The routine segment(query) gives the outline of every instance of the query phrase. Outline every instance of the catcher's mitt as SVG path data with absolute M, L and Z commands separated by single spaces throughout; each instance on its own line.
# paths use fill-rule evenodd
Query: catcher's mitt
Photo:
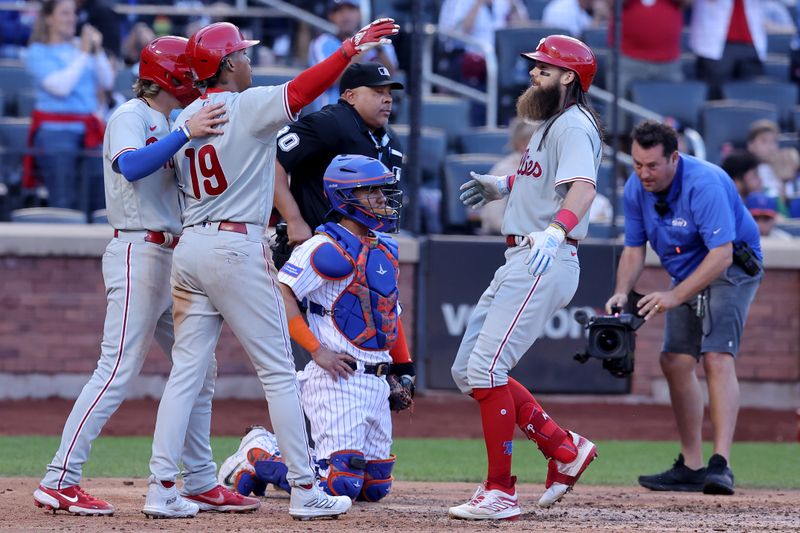
M 407 375 L 398 376 L 393 374 L 388 374 L 387 379 L 390 388 L 389 401 L 390 409 L 397 412 L 407 409 L 413 405 L 413 399 L 415 391 L 415 386 L 412 377 Z

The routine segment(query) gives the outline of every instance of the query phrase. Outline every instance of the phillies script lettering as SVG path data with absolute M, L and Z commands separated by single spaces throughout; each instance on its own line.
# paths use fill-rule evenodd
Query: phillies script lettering
M 521 159 L 517 172 L 517 176 L 523 175 L 530 176 L 534 178 L 539 178 L 542 174 L 542 169 L 538 161 L 529 160 L 529 149 L 526 149 Z

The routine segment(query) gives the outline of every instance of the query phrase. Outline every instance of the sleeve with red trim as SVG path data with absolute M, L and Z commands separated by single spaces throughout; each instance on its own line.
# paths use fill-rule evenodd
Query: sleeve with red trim
M 596 186 L 596 178 L 595 155 L 597 149 L 593 144 L 590 134 L 587 130 L 577 127 L 570 127 L 559 136 L 557 142 L 557 148 L 558 159 L 555 180 L 555 187 L 574 181 L 586 181 Z

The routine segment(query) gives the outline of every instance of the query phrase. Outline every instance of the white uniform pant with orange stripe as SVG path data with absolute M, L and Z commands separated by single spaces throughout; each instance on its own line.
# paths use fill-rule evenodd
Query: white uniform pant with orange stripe
M 247 224 L 247 234 L 219 230 L 216 222 L 186 228 L 176 249 L 173 261 L 172 284 L 176 340 L 173 350 L 173 367 L 159 406 L 150 463 L 150 470 L 158 480 L 174 480 L 179 473 L 178 464 L 192 409 L 202 388 L 205 369 L 212 358 L 224 320 L 242 345 L 256 370 L 268 403 L 270 418 L 281 453 L 288 467 L 288 480 L 297 484 L 308 484 L 314 481 L 313 463 L 309 449 L 283 302 L 263 227 Z
M 573 245 L 565 244 L 558 249 L 553 266 L 543 275 L 534 277 L 530 275 L 524 260 L 529 251 L 529 247 L 514 247 L 506 250 L 506 263 L 497 270 L 489 286 L 482 295 L 471 316 L 451 370 L 455 382 L 461 391 L 466 394 L 471 392 L 473 388 L 492 388 L 507 384 L 509 372 L 543 332 L 545 325 L 556 311 L 569 303 L 577 289 L 580 270 L 576 249 Z
M 144 241 L 144 235 L 137 232 L 124 240 L 115 237 L 108 245 L 102 259 L 107 298 L 107 308 L 100 356 L 96 369 L 78 397 L 65 424 L 59 449 L 48 468 L 41 484 L 53 490 L 80 484 L 83 465 L 89 457 L 91 446 L 107 421 L 125 399 L 130 381 L 139 374 L 154 337 L 164 352 L 170 356 L 174 340 L 169 281 L 173 251 Z M 191 410 L 191 431 L 183 447 L 183 461 L 186 472 L 185 481 L 192 491 L 204 492 L 217 484 L 212 452 L 205 436 L 210 430 L 211 410 L 216 364 L 213 357 L 204 372 L 199 398 Z

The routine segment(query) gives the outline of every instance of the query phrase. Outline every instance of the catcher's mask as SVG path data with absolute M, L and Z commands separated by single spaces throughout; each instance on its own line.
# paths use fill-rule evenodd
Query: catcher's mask
M 175 97 L 184 108 L 200 96 L 200 92 L 193 87 L 191 72 L 186 54 L 188 39 L 175 36 L 163 36 L 151 41 L 140 53 L 139 78 L 153 82 Z
M 325 193 L 331 203 L 332 210 L 351 220 L 361 223 L 371 230 L 391 233 L 397 231 L 402 203 L 402 192 L 397 186 L 397 180 L 394 174 L 379 160 L 366 156 L 348 154 L 336 156 L 325 170 L 323 181 Z

